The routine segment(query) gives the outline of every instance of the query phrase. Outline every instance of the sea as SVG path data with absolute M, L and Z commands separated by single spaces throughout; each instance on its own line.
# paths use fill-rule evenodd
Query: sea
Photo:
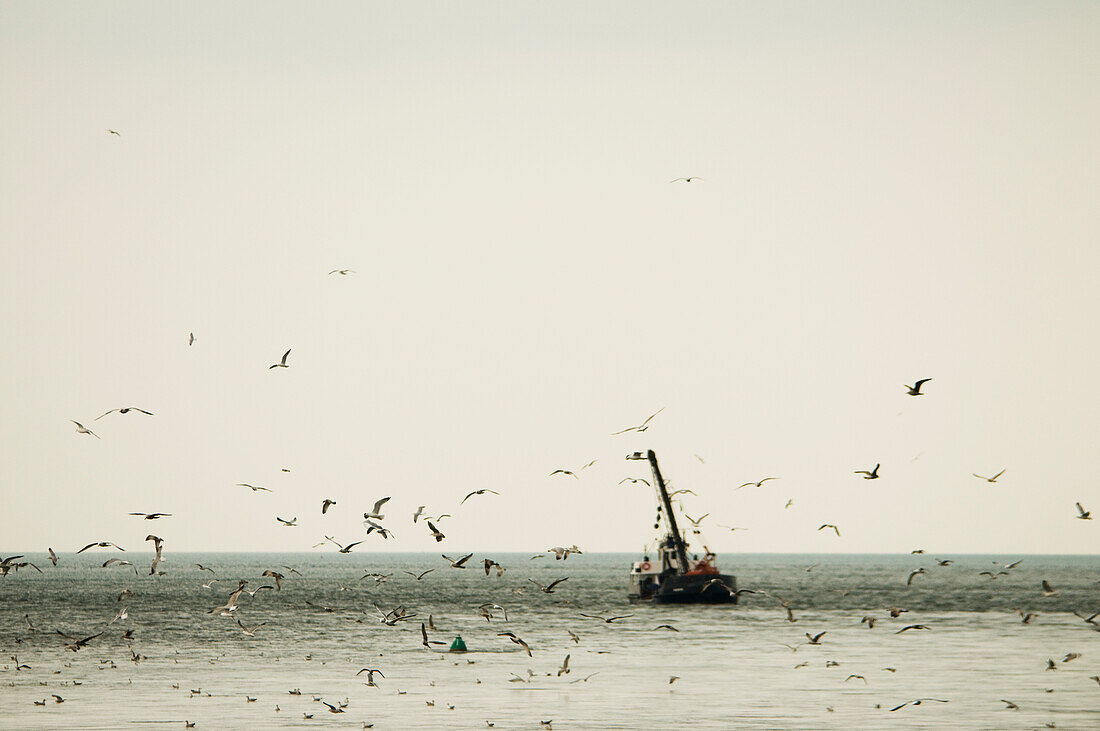
M 1100 729 L 1100 617 L 1085 621 L 1100 609 L 1100 556 L 725 554 L 717 563 L 746 590 L 737 605 L 666 605 L 630 602 L 628 572 L 637 555 L 583 553 L 557 561 L 552 554 L 476 554 L 459 570 L 435 553 L 166 553 L 161 575 L 148 575 L 151 555 L 97 548 L 79 555 L 61 554 L 56 568 L 43 554 L 26 554 L 43 572 L 27 567 L 0 579 L 0 728 L 7 729 L 198 729 L 868 729 Z M 281 573 L 281 587 L 241 595 L 236 612 L 213 612 L 244 579 L 248 591 L 276 583 L 265 571 Z M 503 576 L 482 570 L 486 556 L 504 566 Z M 451 643 L 460 635 L 468 651 L 450 652 Z M 109 558 L 125 558 L 135 565 L 100 565 Z M 550 595 L 538 588 L 565 577 Z M 525 641 L 531 653 L 510 639 L 506 631 Z M 76 640 L 94 636 L 83 647 L 68 649 Z M 1042 596 L 1044 579 L 1057 595 Z M 422 622 L 432 644 L 423 646 Z

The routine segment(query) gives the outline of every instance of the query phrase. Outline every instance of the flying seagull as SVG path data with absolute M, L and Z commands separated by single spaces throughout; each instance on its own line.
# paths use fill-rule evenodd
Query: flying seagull
M 289 367 L 286 362 L 290 352 L 292 351 L 289 348 L 283 355 L 280 362 L 276 364 L 269 366 L 269 369 L 273 369 L 278 367 L 285 368 Z
M 973 476 L 977 477 L 986 481 L 989 483 L 996 483 L 997 479 L 1007 470 L 1003 469 L 1001 471 L 991 477 L 987 477 L 980 475 L 976 473 L 972 473 Z
M 357 676 L 364 672 L 368 673 L 368 680 L 366 684 L 372 687 L 376 687 L 374 680 L 374 675 L 377 674 L 381 677 L 385 677 L 381 671 L 377 669 L 372 669 L 364 668 L 356 673 Z
M 563 582 L 568 580 L 568 576 L 567 578 L 558 579 L 545 586 L 529 578 L 528 581 L 539 587 L 540 591 L 549 594 L 554 593 L 554 587 Z
M 632 617 L 635 615 L 627 615 L 608 617 L 603 617 L 603 616 L 580 613 L 579 616 L 588 618 L 599 619 L 606 623 L 611 624 L 617 620 Z
M 163 560 L 162 555 L 163 539 L 151 534 L 144 540 L 149 541 L 154 541 L 154 545 L 155 555 L 151 564 L 149 575 L 155 575 L 158 564 Z
M 620 431 L 613 433 L 612 436 L 622 434 L 631 431 L 643 432 L 649 428 L 649 422 L 656 416 L 663 411 L 664 406 L 647 418 L 641 425 L 637 426 L 629 427 Z
M 322 514 L 326 514 L 329 507 L 335 505 L 336 505 L 336 501 L 329 499 L 324 499 L 322 503 Z
M 58 561 L 58 557 L 51 547 L 49 547 L 48 552 L 49 558 L 53 565 L 56 566 Z
M 426 507 L 425 505 L 420 505 L 416 510 L 413 515 L 413 519 L 414 525 L 419 518 L 423 513 L 423 512 Z
M 1057 597 L 1060 593 L 1052 587 L 1047 580 L 1043 579 L 1041 585 L 1041 596 L 1046 597 Z
M 823 524 L 816 530 L 820 531 L 824 529 L 829 528 L 833 529 L 838 537 L 840 536 L 838 527 L 832 524 Z
M 763 483 L 771 480 L 775 480 L 780 478 L 772 477 L 766 477 L 757 482 L 747 482 L 739 486 L 738 489 L 748 486 L 762 487 Z
M 920 698 L 903 703 L 893 708 L 889 709 L 892 712 L 896 711 L 908 705 L 912 705 L 916 706 L 921 704 L 923 702 L 930 701 L 944 703 L 950 702 L 948 700 L 929 698 Z
M 912 386 L 906 385 L 903 387 L 907 388 L 907 395 L 916 396 L 924 395 L 920 390 L 923 384 L 933 379 L 930 378 L 924 378 L 916 381 Z
M 854 471 L 854 474 L 864 474 L 864 479 L 869 480 L 877 479 L 880 477 L 878 471 L 881 465 L 880 464 L 876 464 L 873 470 L 869 471 L 865 470 Z
M 384 498 L 377 500 L 372 510 L 363 514 L 364 518 L 368 520 L 372 519 L 381 520 L 385 517 L 380 511 L 384 504 L 392 498 L 388 497 L 384 497 Z
M 906 584 L 908 586 L 910 586 L 914 577 L 918 575 L 927 573 L 923 567 L 922 567 L 914 571 L 909 574 Z
M 87 545 L 81 549 L 75 552 L 79 554 L 91 548 L 96 547 L 114 547 L 121 551 L 126 550 L 111 542 L 107 541 L 102 541 L 100 542 L 94 542 Z
M 281 518 L 281 517 L 276 516 L 277 521 L 285 526 L 290 527 L 296 527 L 297 525 L 296 520 L 297 522 L 297 517 L 295 517 L 289 521 Z
M 154 520 L 158 519 L 162 517 L 171 517 L 173 514 L 159 513 L 149 513 L 133 512 L 128 515 L 135 516 L 140 516 L 147 520 Z
M 189 341 L 187 345 L 192 346 L 196 339 L 193 332 L 189 332 Z
M 347 269 L 336 269 L 329 272 L 328 275 L 338 274 L 342 276 L 347 276 L 345 275 L 357 273 L 355 270 Z
M 461 569 L 468 568 L 464 565 L 473 555 L 472 553 L 464 556 L 458 559 L 454 559 L 441 554 L 443 558 L 450 562 L 452 568 Z
M 96 434 L 82 425 L 82 424 L 74 420 L 69 420 L 76 425 L 76 429 L 77 433 L 82 434 L 89 434 L 99 439 L 100 437 Z
M 117 136 L 121 136 L 119 132 L 113 129 L 106 129 L 106 133 L 111 134 Z
M 418 575 L 419 574 L 407 571 L 403 571 L 413 577 L 418 581 L 422 580 L 424 576 L 432 572 L 436 569 L 432 568 L 425 571 Z
M 621 485 L 625 482 L 629 482 L 633 484 L 642 483 L 646 485 L 651 487 L 651 484 L 647 480 L 639 478 L 629 478 L 629 477 L 622 480 L 617 484 Z
M 486 493 L 490 493 L 496 495 L 500 495 L 500 493 L 489 489 L 481 489 L 468 493 L 460 503 L 460 505 L 462 504 L 471 497 L 477 495 L 481 495 Z
M 150 416 L 154 415 L 153 413 L 137 407 L 125 407 L 123 408 L 113 409 L 95 418 L 94 420 L 99 420 L 112 413 L 126 414 L 133 410 Z
M 242 486 L 246 487 L 250 489 L 254 492 L 259 491 L 264 491 L 273 492 L 270 489 L 262 486 L 255 486 L 250 484 L 244 483 L 237 483 L 236 486 Z
M 509 638 L 514 643 L 522 646 L 527 653 L 529 657 L 533 657 L 530 647 L 526 642 L 511 632 L 505 632 L 503 633 L 498 633 L 498 636 L 504 636 Z
M 548 476 L 552 476 L 556 474 L 562 474 L 566 476 L 571 476 L 575 478 L 575 479 L 579 479 L 575 473 L 569 470 L 559 469 L 554 471 Z
M 437 529 L 435 525 L 429 520 L 427 520 L 426 523 L 433 536 L 438 543 L 445 539 L 445 535 Z
M 680 177 L 668 182 L 672 183 L 682 181 L 688 183 L 698 180 L 704 180 L 700 177 L 696 176 L 688 176 L 684 177 Z
M 1091 520 L 1091 511 L 1086 511 L 1083 507 L 1080 502 L 1075 503 L 1078 513 L 1075 517 L 1079 519 L 1086 520 Z

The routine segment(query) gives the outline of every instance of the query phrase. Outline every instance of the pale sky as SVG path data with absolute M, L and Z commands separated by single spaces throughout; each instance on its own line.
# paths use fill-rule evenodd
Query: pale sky
M 1100 515 L 1097 316 L 1100 261 L 1100 3 L 1028 2 L 401 2 L 381 3 L 0 3 L 0 258 L 0 446 L 0 552 L 69 551 L 102 539 L 139 551 L 152 531 L 172 550 L 305 550 L 328 534 L 343 544 L 362 538 L 361 513 L 385 495 L 394 542 L 371 536 L 357 550 L 525 551 L 575 543 L 589 551 L 636 550 L 652 538 L 653 495 L 617 482 L 649 471 L 624 455 L 651 447 L 693 516 L 706 513 L 707 544 L 716 551 L 1094 553 L 1100 545 L 1100 521 L 1075 520 L 1077 500 Z M 455 516 L 438 524 L 449 538 L 438 546 L 410 514 L 420 504 Z M 647 432 L 609 437 L 664 407 Z M 547 474 L 600 459 L 577 480 Z M 135 511 L 173 513 L 155 524 L 125 515 Z M 881 479 L 867 482 L 852 472 L 879 464 Z M 767 476 L 781 477 L 759 489 L 735 486 Z M 915 398 L 902 385 L 933 378 Z M 995 485 L 970 476 L 1007 470 Z M 102 439 L 76 433 L 70 419 L 92 428 Z M 822 522 L 840 525 L 842 537 L 815 530 Z M 268 370 L 291 347 L 290 368 Z M 269 486 L 274 493 L 252 493 L 237 482 Z M 155 412 L 107 415 L 129 405 Z

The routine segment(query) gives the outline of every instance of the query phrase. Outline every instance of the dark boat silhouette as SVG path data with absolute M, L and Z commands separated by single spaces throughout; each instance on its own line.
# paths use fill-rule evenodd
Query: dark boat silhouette
M 655 453 L 650 449 L 646 453 L 636 452 L 628 456 L 627 460 L 648 460 L 652 470 L 654 486 L 659 498 L 659 517 L 663 517 L 668 532 L 659 542 L 657 559 L 651 561 L 647 554 L 642 561 L 634 563 L 630 573 L 632 600 L 666 603 L 737 603 L 736 580 L 733 575 L 721 573 L 715 564 L 715 554 L 707 551 L 702 559 L 689 560 L 686 543 L 679 530 Z

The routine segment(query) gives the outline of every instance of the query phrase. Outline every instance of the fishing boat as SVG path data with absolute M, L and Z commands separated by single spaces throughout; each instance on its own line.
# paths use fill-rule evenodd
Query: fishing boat
M 634 562 L 630 574 L 631 600 L 667 603 L 737 603 L 736 580 L 733 575 L 721 573 L 715 564 L 715 554 L 707 550 L 701 560 L 697 557 L 689 561 L 687 544 L 680 533 L 655 453 L 650 449 L 646 453 L 636 452 L 628 456 L 627 460 L 648 460 L 652 471 L 654 489 L 658 494 L 658 518 L 654 527 L 658 528 L 663 523 L 668 532 L 658 542 L 655 560 L 644 554 L 642 561 Z

